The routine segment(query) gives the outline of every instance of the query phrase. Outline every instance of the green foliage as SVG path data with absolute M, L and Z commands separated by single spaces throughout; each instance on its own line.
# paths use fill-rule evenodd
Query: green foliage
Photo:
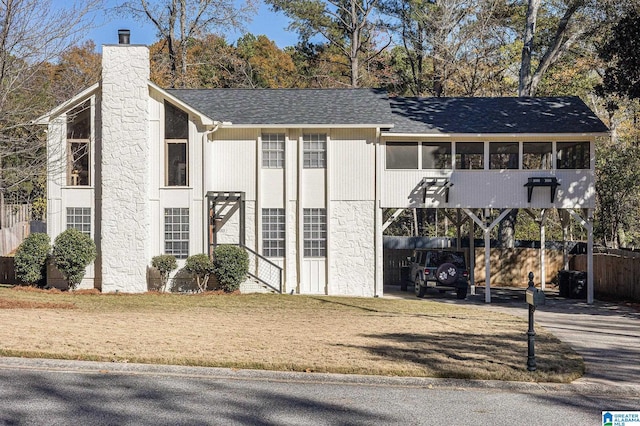
M 198 254 L 190 256 L 186 259 L 185 270 L 197 278 L 196 279 L 199 292 L 204 292 L 207 288 L 209 278 L 214 272 L 214 265 L 208 255 L 204 254 Z
M 160 291 L 164 291 L 169 278 L 169 274 L 174 270 L 177 269 L 177 261 L 174 255 L 159 255 L 152 258 L 152 266 L 157 269 L 160 274 L 161 278 L 161 282 Z
M 17 278 L 25 283 L 32 284 L 40 284 L 44 279 L 46 275 L 46 265 L 47 257 L 51 249 L 49 235 L 42 233 L 33 233 L 28 236 L 17 249 L 15 257 L 15 270 Z
M 599 57 L 608 63 L 600 90 L 606 93 L 612 93 L 633 98 L 640 98 L 640 55 L 638 48 L 640 41 L 640 10 L 637 6 L 628 8 L 626 13 L 613 29 L 611 37 L 599 50 Z
M 640 180 L 640 146 L 618 144 L 618 146 L 602 146 L 597 150 L 596 179 L 597 208 L 595 226 L 595 234 L 605 245 L 615 247 L 629 245 L 638 241 L 625 241 L 620 232 L 624 229 L 636 229 L 640 220 L 639 209 L 640 188 L 637 184 Z
M 96 258 L 96 245 L 90 237 L 76 229 L 70 228 L 59 234 L 54 241 L 53 250 L 53 260 L 56 267 L 67 280 L 70 288 L 73 289 L 81 282 L 84 276 L 86 267 Z
M 214 253 L 214 272 L 218 282 L 225 291 L 231 292 L 237 290 L 242 282 L 246 279 L 248 271 L 249 261 L 247 252 L 241 247 L 230 245 L 220 245 L 215 248 Z

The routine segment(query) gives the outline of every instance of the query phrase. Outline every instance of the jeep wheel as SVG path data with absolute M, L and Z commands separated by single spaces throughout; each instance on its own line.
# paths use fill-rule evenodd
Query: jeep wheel
M 461 300 L 466 298 L 467 294 L 467 288 L 465 287 L 460 287 L 456 289 L 456 293 L 457 299 L 459 299 Z
M 426 291 L 426 287 L 422 285 L 423 283 L 418 274 L 415 278 L 415 295 L 419 298 L 423 298 L 425 295 Z

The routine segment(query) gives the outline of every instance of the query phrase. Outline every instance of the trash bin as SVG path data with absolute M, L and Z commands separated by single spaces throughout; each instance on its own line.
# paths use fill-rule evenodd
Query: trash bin
M 401 268 L 401 275 L 401 290 L 403 291 L 407 291 L 408 286 L 410 279 L 410 275 L 411 267 L 409 266 L 404 266 L 402 267 Z
M 562 297 L 576 299 L 586 299 L 587 293 L 587 273 L 583 271 L 563 270 L 558 272 L 559 295 Z

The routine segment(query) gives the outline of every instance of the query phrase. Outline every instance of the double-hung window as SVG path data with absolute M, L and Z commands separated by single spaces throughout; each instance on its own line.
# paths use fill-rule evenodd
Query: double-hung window
M 489 142 L 489 168 L 493 170 L 512 169 L 519 169 L 519 142 Z
M 189 208 L 164 208 L 164 236 L 165 254 L 173 255 L 178 259 L 186 259 L 189 254 Z
M 303 168 L 322 168 L 326 167 L 326 145 L 327 139 L 326 134 L 303 134 Z
M 188 186 L 188 138 L 189 134 L 188 127 L 188 114 L 169 103 L 165 101 L 164 105 L 165 115 L 165 182 L 166 186 Z
M 91 184 L 90 173 L 90 149 L 91 127 L 91 109 L 90 102 L 88 101 L 80 106 L 70 111 L 67 115 L 67 185 L 72 186 L 88 186 Z
M 304 244 L 304 257 L 326 257 L 327 227 L 326 209 L 322 208 L 309 208 L 303 210 Z
M 268 134 L 262 134 L 262 168 L 284 168 L 285 150 L 285 135 L 278 133 L 272 133 Z
M 456 169 L 463 169 L 480 170 L 484 169 L 484 143 L 480 142 L 457 142 L 455 145 Z
M 523 169 L 531 170 L 548 169 L 552 168 L 552 142 L 523 142 Z
M 590 142 L 556 142 L 557 156 L 557 169 L 590 169 Z
M 262 214 L 263 255 L 267 257 L 285 257 L 285 211 L 281 208 L 263 208 Z

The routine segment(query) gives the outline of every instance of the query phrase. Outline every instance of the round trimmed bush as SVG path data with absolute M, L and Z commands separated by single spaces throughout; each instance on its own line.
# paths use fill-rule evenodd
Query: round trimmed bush
M 223 289 L 228 292 L 232 292 L 238 289 L 241 283 L 246 279 L 249 265 L 248 253 L 242 247 L 231 245 L 219 245 L 214 250 L 214 273 L 218 282 Z
M 58 235 L 54 241 L 53 250 L 53 260 L 56 267 L 67 280 L 70 288 L 73 289 L 81 282 L 84 276 L 86 268 L 96 257 L 96 245 L 90 237 L 76 229 L 70 228 Z
M 187 257 L 184 269 L 195 277 L 197 282 L 198 290 L 202 292 L 206 291 L 209 278 L 214 272 L 214 265 L 208 255 L 204 254 L 198 254 Z
M 27 284 L 37 285 L 41 285 L 45 278 L 46 274 L 46 264 L 47 258 L 51 249 L 49 235 L 42 233 L 32 233 L 21 243 L 16 252 L 14 260 L 16 277 L 21 281 Z
M 160 291 L 164 292 L 169 278 L 170 273 L 178 267 L 176 257 L 173 255 L 166 255 L 162 255 L 154 256 L 151 263 L 153 268 L 157 269 L 160 274 L 161 280 Z

